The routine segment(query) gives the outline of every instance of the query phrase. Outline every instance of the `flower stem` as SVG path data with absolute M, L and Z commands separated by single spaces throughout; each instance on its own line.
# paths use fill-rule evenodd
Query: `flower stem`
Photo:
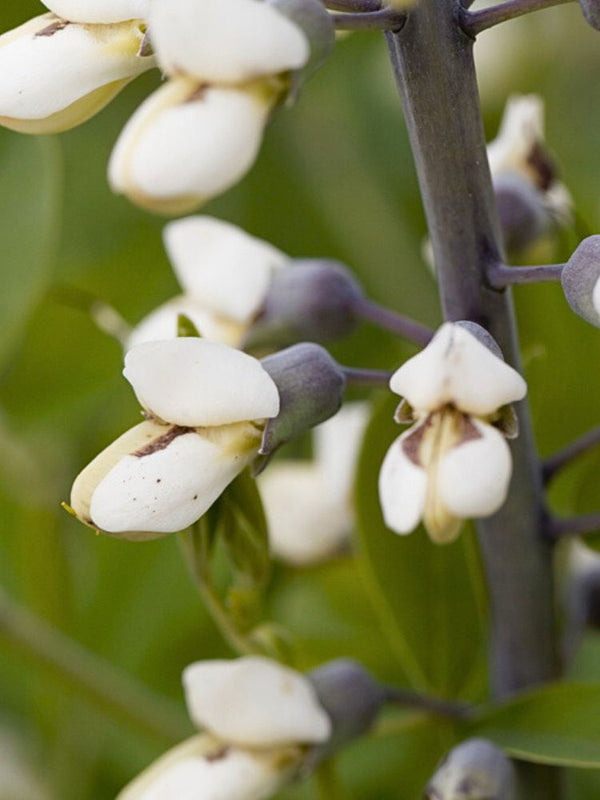
M 344 794 L 339 777 L 337 773 L 336 766 L 334 759 L 330 757 L 321 763 L 315 772 L 315 776 L 321 800 L 343 800 Z
M 495 338 L 509 363 L 519 369 L 520 356 L 510 292 L 491 289 L 486 275 L 492 266 L 503 262 L 494 193 L 489 170 L 473 57 L 473 41 L 460 30 L 464 9 L 458 0 L 419 0 L 400 33 L 386 35 L 414 155 L 436 264 L 445 320 L 471 320 L 484 326 Z M 512 444 L 513 476 L 506 504 L 493 516 L 478 522 L 478 534 L 491 602 L 492 622 L 490 641 L 491 683 L 496 698 L 503 698 L 518 690 L 557 678 L 559 672 L 551 545 L 543 535 L 544 515 L 540 469 L 534 444 L 528 404 L 522 402 L 517 405 L 521 434 Z M 549 768 L 531 771 L 528 800 L 558 800 L 561 796 L 560 778 Z
M 600 425 L 584 434 L 570 443 L 565 447 L 546 459 L 542 465 L 542 474 L 544 483 L 548 484 L 555 476 L 558 472 L 568 465 L 579 456 L 600 445 Z
M 375 302 L 367 298 L 360 298 L 354 302 L 353 310 L 359 317 L 419 345 L 424 346 L 432 339 L 434 332 L 429 328 L 414 320 Z
M 342 366 L 341 368 L 348 383 L 357 385 L 372 386 L 384 388 L 388 388 L 390 379 L 394 373 L 390 371 L 371 369 L 364 369 Z
M 387 703 L 421 710 L 434 715 L 452 719 L 463 720 L 468 719 L 472 714 L 472 710 L 470 706 L 464 703 L 450 701 L 426 695 L 419 693 L 393 687 L 386 687 L 386 693 L 385 698 Z
M 184 557 L 199 593 L 211 618 L 218 628 L 221 634 L 232 650 L 240 655 L 250 655 L 260 652 L 260 648 L 256 647 L 242 634 L 238 631 L 221 602 L 208 573 L 208 556 L 202 531 L 196 525 L 190 530 L 179 533 L 178 538 Z
M 474 37 L 482 31 L 490 28 L 498 24 L 537 10 L 540 10 L 569 2 L 573 0 L 507 0 L 500 4 L 476 11 L 462 11 L 462 28 L 469 36 Z
M 548 523 L 548 532 L 552 539 L 556 539 L 589 533 L 600 530 L 600 511 L 596 511 L 567 518 L 551 518 Z
M 325 4 L 326 8 L 336 11 L 357 12 L 371 12 L 381 10 L 381 3 L 377 0 L 325 0 Z
M 35 664 L 50 673 L 60 684 L 73 691 L 110 717 L 143 730 L 165 743 L 171 744 L 190 735 L 192 728 L 177 705 L 152 691 L 13 601 L 0 590 L 0 639 L 4 639 L 16 650 L 33 659 Z
M 332 13 L 330 16 L 337 30 L 348 30 L 352 31 L 359 30 L 389 30 L 396 31 L 400 29 L 406 20 L 406 15 L 391 9 L 384 8 L 384 9 L 366 12 L 350 13 Z
M 517 285 L 556 281 L 560 281 L 565 264 L 561 264 L 538 266 L 533 266 L 511 267 L 505 265 L 499 264 L 488 268 L 488 279 L 492 288 L 500 290 L 511 285 Z

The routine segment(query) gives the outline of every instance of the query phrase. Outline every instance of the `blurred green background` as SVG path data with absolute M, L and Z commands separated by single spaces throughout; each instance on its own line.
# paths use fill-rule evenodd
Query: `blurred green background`
M 112 195 L 105 179 L 106 162 L 120 129 L 140 101 L 160 83 L 157 71 L 131 84 L 99 117 L 60 137 L 37 139 L 0 130 L 0 243 L 2 282 L 0 301 L 0 584 L 13 600 L 146 687 L 158 701 L 171 700 L 177 725 L 187 726 L 180 683 L 181 668 L 193 660 L 230 654 L 202 607 L 172 536 L 153 543 L 133 544 L 94 535 L 60 510 L 75 475 L 97 452 L 138 419 L 138 405 L 121 373 L 121 347 L 95 327 L 84 298 L 102 298 L 133 322 L 178 291 L 160 240 L 163 221 Z M 203 209 L 270 241 L 292 256 L 328 256 L 351 265 L 372 297 L 434 326 L 440 321 L 435 283 L 420 255 L 426 229 L 404 124 L 381 35 L 359 34 L 340 41 L 333 59 L 310 81 L 296 107 L 280 114 L 267 133 L 259 162 L 241 184 Z M 485 643 L 479 622 L 486 602 L 474 614 L 470 600 L 481 596 L 476 555 L 469 534 L 442 554 L 427 544 L 422 531 L 402 542 L 374 521 L 373 532 L 386 541 L 319 567 L 297 571 L 276 566 L 264 613 L 293 631 L 302 669 L 340 655 L 358 657 L 382 679 L 407 686 L 406 662 L 389 632 L 395 621 L 421 653 L 431 691 L 478 700 L 484 696 Z M 159 735 L 120 718 L 79 693 L 3 634 L 0 618 L 0 800 L 107 800 L 175 740 L 169 731 Z M 548 140 L 590 232 L 600 229 L 600 89 L 600 34 L 586 27 L 576 3 L 517 21 L 482 35 L 477 47 L 486 130 L 492 139 L 510 92 L 539 92 L 546 100 Z M 541 454 L 548 454 L 599 421 L 599 333 L 571 314 L 557 285 L 521 288 L 516 299 L 536 434 Z M 407 714 L 404 730 L 353 746 L 341 760 L 342 781 L 349 798 L 368 800 L 417 799 L 437 760 L 454 739 L 450 726 Z M 343 363 L 392 369 L 413 350 L 368 325 L 331 349 Z M 590 454 L 568 470 L 552 488 L 552 506 L 565 515 L 598 507 L 599 454 Z M 34 0 L 4 0 L 0 9 L 1 32 L 42 11 Z M 600 675 L 600 642 L 590 633 L 574 666 L 581 681 Z M 387 609 L 372 584 L 383 555 L 389 568 L 385 579 L 391 587 L 397 569 L 398 601 Z M 600 784 L 591 771 L 570 775 L 573 799 L 597 797 Z M 552 260 L 565 260 L 579 239 L 567 231 L 546 254 Z M 1 786 L 9 764 L 30 781 L 13 795 Z M 457 644 L 466 631 L 472 645 L 466 666 L 456 656 Z M 280 795 L 290 799 L 316 796 L 311 782 Z M 441 608 L 446 616 L 443 638 L 435 626 Z M 387 423 L 385 443 L 396 433 Z M 454 564 L 445 579 L 444 564 Z

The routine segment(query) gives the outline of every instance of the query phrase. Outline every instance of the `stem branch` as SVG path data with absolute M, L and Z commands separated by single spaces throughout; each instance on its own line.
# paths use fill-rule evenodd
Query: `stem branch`
M 386 702 L 392 704 L 421 710 L 428 713 L 452 719 L 463 720 L 468 719 L 472 714 L 472 710 L 470 706 L 463 703 L 450 701 L 394 687 L 386 687 Z
M 512 285 L 517 285 L 556 281 L 560 281 L 565 264 L 534 266 L 511 267 L 500 264 L 490 266 L 488 270 L 488 279 L 492 288 L 500 290 Z
M 371 369 L 364 369 L 342 366 L 341 368 L 348 382 L 357 385 L 371 386 L 383 388 L 388 388 L 393 372 L 383 370 Z
M 539 10 L 566 3 L 573 0 L 507 0 L 500 4 L 476 11 L 462 11 L 462 27 L 467 35 L 474 37 L 482 31 L 504 22 L 534 11 Z
M 361 318 L 417 344 L 423 346 L 427 345 L 435 333 L 431 329 L 414 320 L 385 307 L 367 298 L 361 298 L 353 303 L 353 311 Z
M 400 29 L 406 20 L 405 14 L 386 8 L 374 11 L 354 13 L 332 13 L 330 16 L 337 30 L 387 30 L 396 31 Z
M 570 443 L 562 449 L 546 459 L 542 464 L 542 474 L 544 483 L 548 484 L 558 472 L 568 465 L 579 456 L 594 448 L 600 444 L 600 425 L 584 434 Z
M 551 518 L 548 523 L 548 532 L 553 539 L 558 539 L 570 536 L 580 535 L 600 530 L 600 511 L 596 511 L 567 518 Z

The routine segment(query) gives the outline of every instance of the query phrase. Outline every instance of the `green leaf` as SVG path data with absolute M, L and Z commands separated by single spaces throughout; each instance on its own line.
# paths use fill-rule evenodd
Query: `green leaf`
M 201 335 L 193 321 L 186 315 L 182 313 L 179 313 L 177 319 L 177 337 L 184 337 L 201 338 Z
M 62 166 L 59 146 L 54 139 L 22 136 L 2 131 L 0 135 L 0 171 L 2 175 L 2 191 L 0 195 L 0 222 L 2 226 L 2 257 L 4 265 L 0 295 L 0 326 L 2 333 L 0 340 L 0 367 L 9 358 L 23 331 L 29 317 L 49 283 L 57 244 L 61 210 Z
M 398 397 L 390 396 L 376 412 L 367 431 L 359 464 L 356 495 L 360 542 L 360 562 L 369 592 L 391 645 L 408 679 L 413 686 L 440 694 L 475 696 L 484 689 L 485 653 L 484 629 L 485 605 L 482 572 L 471 531 L 464 530 L 456 543 L 441 546 L 433 544 L 421 527 L 408 536 L 397 536 L 384 525 L 378 497 L 378 475 L 385 453 L 401 430 L 392 420 Z
M 524 760 L 538 763 L 585 768 L 600 768 L 600 683 L 587 685 L 572 683 L 559 683 L 526 693 L 483 715 L 472 728 L 472 733 L 488 738 L 506 750 L 511 756 Z

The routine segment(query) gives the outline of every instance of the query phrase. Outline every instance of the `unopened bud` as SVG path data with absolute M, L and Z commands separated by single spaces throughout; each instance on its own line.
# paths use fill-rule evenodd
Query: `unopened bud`
M 76 24 L 46 13 L 0 36 L 0 124 L 20 132 L 41 134 L 61 132 L 84 122 L 100 110 L 133 78 L 155 65 L 154 58 L 140 56 L 140 47 L 144 37 L 144 28 L 140 20 L 108 24 L 88 25 Z
M 346 744 L 362 735 L 371 728 L 377 717 L 386 698 L 385 690 L 361 664 L 349 659 L 338 659 L 320 666 L 307 675 L 316 691 L 321 704 L 327 712 L 332 722 L 332 737 L 325 743 L 316 747 L 309 757 L 309 762 L 316 763 Z
M 463 742 L 448 753 L 438 766 L 434 775 L 425 790 L 425 797 L 429 800 L 516 800 L 516 775 L 513 765 L 503 752 L 489 741 L 479 738 L 475 738 Z
M 504 246 L 509 253 L 518 253 L 523 251 L 542 237 L 550 229 L 552 221 L 545 204 L 543 196 L 537 188 L 529 181 L 516 174 L 506 173 L 495 178 L 494 185 L 498 214 Z
M 579 0 L 580 7 L 585 18 L 589 25 L 597 30 L 600 30 L 600 4 L 599 0 Z
M 600 327 L 600 235 L 594 235 L 583 240 L 571 256 L 562 272 L 561 281 L 564 293 L 569 305 L 574 312 L 594 326 Z
M 278 389 L 280 400 L 280 410 L 279 415 L 267 421 L 259 454 L 268 458 L 255 465 L 255 473 L 262 471 L 269 456 L 281 445 L 334 415 L 341 406 L 345 385 L 345 377 L 341 368 L 328 352 L 317 344 L 301 343 L 264 358 L 261 362 L 264 369 L 272 378 Z
M 275 97 L 267 85 L 255 85 L 239 88 L 199 85 L 196 79 L 181 77 L 169 81 L 154 93 L 138 108 L 125 127 L 113 151 L 109 165 L 109 180 L 113 191 L 124 194 L 138 205 L 156 213 L 171 215 L 186 213 L 211 198 L 225 191 L 241 179 L 253 164 L 261 144 L 263 131 Z
M 346 335 L 352 332 L 358 323 L 355 304 L 362 296 L 362 289 L 351 273 L 342 265 L 334 261 L 315 259 L 299 259 L 291 262 L 289 268 L 276 272 L 264 300 L 263 308 L 247 336 L 245 344 L 249 348 L 277 344 L 281 346 L 303 340 L 326 342 Z

